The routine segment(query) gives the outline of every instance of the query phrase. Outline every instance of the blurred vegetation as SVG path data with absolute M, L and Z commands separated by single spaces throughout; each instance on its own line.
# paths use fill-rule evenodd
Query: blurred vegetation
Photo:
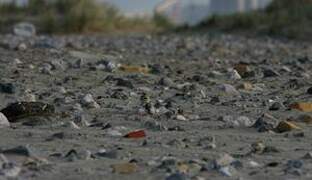
M 312 0 L 274 0 L 266 9 L 262 10 L 245 13 L 239 13 L 230 15 L 216 16 L 209 17 L 207 20 L 198 26 L 200 28 L 215 28 L 227 31 L 241 31 L 254 32 L 258 34 L 267 34 L 276 36 L 280 36 L 289 38 L 308 39 L 312 40 Z
M 0 5 L 0 31 L 5 31 L 13 24 L 20 21 L 28 21 L 35 24 L 40 32 L 49 33 L 82 33 L 105 32 L 116 32 L 139 31 L 148 31 L 161 29 L 154 21 L 146 18 L 127 18 L 120 14 L 117 8 L 107 4 L 98 4 L 93 0 L 56 0 L 52 1 L 38 0 L 30 0 L 28 5 L 24 7 L 19 7 L 12 3 Z

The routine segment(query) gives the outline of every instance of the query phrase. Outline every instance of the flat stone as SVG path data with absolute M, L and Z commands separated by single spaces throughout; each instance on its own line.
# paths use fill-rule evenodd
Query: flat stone
M 10 127 L 10 123 L 4 114 L 0 112 L 0 128 L 3 128 Z
M 14 30 L 13 30 L 15 35 L 27 37 L 35 36 L 36 34 L 36 29 L 34 25 L 30 23 L 26 22 L 23 22 L 19 23 L 15 25 L 14 26 Z
M 113 168 L 113 172 L 115 173 L 126 174 L 130 174 L 134 173 L 138 171 L 138 166 L 134 163 L 125 163 L 121 164 L 115 164 L 111 166 Z

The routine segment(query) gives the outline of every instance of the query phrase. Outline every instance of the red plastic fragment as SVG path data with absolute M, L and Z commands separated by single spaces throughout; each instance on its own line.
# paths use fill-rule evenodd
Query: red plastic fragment
M 144 130 L 138 130 L 130 132 L 123 137 L 127 138 L 142 138 L 146 137 L 146 134 Z

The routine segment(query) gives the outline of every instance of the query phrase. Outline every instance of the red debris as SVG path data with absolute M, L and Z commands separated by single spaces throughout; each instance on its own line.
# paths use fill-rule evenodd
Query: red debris
M 146 137 L 146 134 L 144 130 L 138 130 L 130 132 L 123 137 L 127 138 L 142 138 Z

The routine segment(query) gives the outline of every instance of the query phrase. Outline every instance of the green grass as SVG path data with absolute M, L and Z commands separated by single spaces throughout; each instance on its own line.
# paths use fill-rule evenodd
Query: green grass
M 210 17 L 196 28 L 212 28 L 221 30 L 226 31 L 245 31 L 250 33 L 265 34 L 290 38 L 305 39 L 312 39 L 312 0 L 274 0 L 266 9 L 254 12 L 231 14 L 233 15 L 215 16 Z
M 116 32 L 139 31 L 149 31 L 161 29 L 160 26 L 156 25 L 155 21 L 144 18 L 127 18 L 120 14 L 117 8 L 107 4 L 99 5 L 93 0 L 57 0 L 49 2 L 42 0 L 30 0 L 30 3 L 25 7 L 17 7 L 13 4 L 0 5 L 0 31 L 4 31 L 15 23 L 21 21 L 29 21 L 35 24 L 40 32 L 47 33 L 83 33 L 106 32 Z

